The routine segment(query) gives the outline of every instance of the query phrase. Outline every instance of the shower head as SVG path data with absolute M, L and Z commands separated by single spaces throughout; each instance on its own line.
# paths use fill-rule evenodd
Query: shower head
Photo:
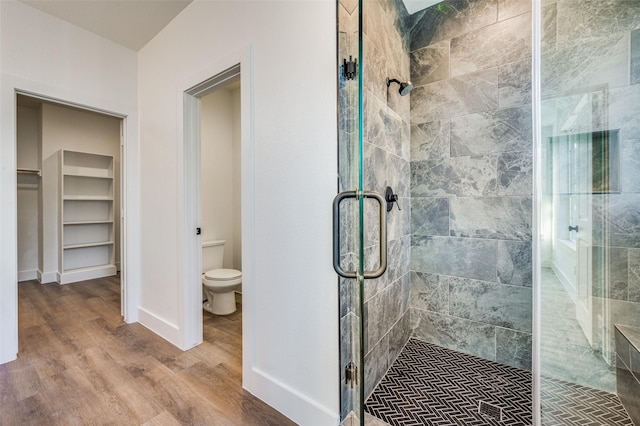
M 400 80 L 395 79 L 391 79 L 387 78 L 387 87 L 389 87 L 392 82 L 399 84 L 399 93 L 402 97 L 408 94 L 412 91 L 414 87 L 413 83 L 410 82 L 412 81 L 402 82 L 398 81 Z

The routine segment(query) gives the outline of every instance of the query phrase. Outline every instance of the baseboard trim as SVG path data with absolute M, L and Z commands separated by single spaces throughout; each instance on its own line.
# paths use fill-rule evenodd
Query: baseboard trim
M 138 307 L 138 322 L 156 334 L 178 347 L 179 347 L 179 330 L 178 326 L 167 321 L 141 307 Z
M 57 272 L 46 272 L 46 273 L 39 270 L 37 272 L 37 280 L 42 284 L 53 283 L 57 282 Z
M 339 425 L 339 414 L 309 398 L 295 389 L 287 385 L 258 369 L 254 368 L 249 371 L 253 377 L 248 381 L 252 384 L 252 389 L 244 388 L 248 391 L 298 424 L 303 424 L 306 426 L 314 426 Z
M 18 282 L 33 280 L 39 279 L 38 278 L 38 271 L 36 269 L 32 270 L 18 271 Z

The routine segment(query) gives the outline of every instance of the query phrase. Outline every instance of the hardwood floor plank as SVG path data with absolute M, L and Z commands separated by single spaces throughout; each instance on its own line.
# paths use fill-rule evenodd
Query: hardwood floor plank
M 168 411 L 164 411 L 152 419 L 144 423 L 143 426 L 179 426 L 182 424 L 176 420 Z
M 228 316 L 216 316 L 203 311 L 203 344 L 186 351 L 182 351 L 139 324 L 125 324 L 120 315 L 120 292 L 119 277 L 111 277 L 64 285 L 46 284 L 30 281 L 19 283 L 19 359 L 0 366 L 0 426 L 31 425 L 88 425 L 95 424 L 167 426 L 180 425 L 294 425 L 289 419 L 242 389 L 242 309 Z

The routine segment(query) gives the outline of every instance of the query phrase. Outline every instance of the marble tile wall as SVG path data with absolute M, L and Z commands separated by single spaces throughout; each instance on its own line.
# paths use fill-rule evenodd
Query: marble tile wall
M 404 82 L 410 79 L 408 13 L 400 0 L 368 0 L 363 2 L 364 30 L 363 40 L 364 56 L 362 62 L 364 77 L 364 186 L 366 190 L 372 190 L 384 194 L 386 187 L 390 185 L 399 198 L 400 211 L 396 205 L 388 214 L 387 222 L 388 238 L 388 271 L 379 279 L 366 281 L 364 290 L 365 376 L 365 396 L 370 394 L 398 355 L 410 336 L 409 293 L 410 287 L 409 270 L 411 240 L 410 137 L 411 127 L 410 96 L 400 96 L 397 83 L 387 88 L 386 78 L 394 78 Z M 369 271 L 375 269 L 379 264 L 378 207 L 376 202 L 367 200 L 365 204 L 365 263 Z
M 640 24 L 640 3 L 620 0 L 587 1 L 559 0 L 543 3 L 543 40 L 542 59 L 543 127 L 550 136 L 584 133 L 602 130 L 617 131 L 620 155 L 619 168 L 620 189 L 614 193 L 593 194 L 591 215 L 592 231 L 592 320 L 594 327 L 593 345 L 595 350 L 602 350 L 604 358 L 611 363 L 615 361 L 613 324 L 640 326 L 640 285 L 638 281 L 640 252 L 640 142 Z
M 531 369 L 532 255 L 531 251 L 532 199 L 531 36 L 531 2 L 524 0 L 450 0 L 413 14 L 410 21 L 411 78 L 416 86 L 411 95 L 411 240 L 410 311 L 413 336 L 445 347 L 525 369 Z

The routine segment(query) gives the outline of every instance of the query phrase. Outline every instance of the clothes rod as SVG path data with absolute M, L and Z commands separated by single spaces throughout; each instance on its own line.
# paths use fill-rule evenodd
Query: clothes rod
M 34 175 L 41 176 L 41 171 L 37 169 L 28 169 L 18 168 L 17 171 L 18 174 Z

